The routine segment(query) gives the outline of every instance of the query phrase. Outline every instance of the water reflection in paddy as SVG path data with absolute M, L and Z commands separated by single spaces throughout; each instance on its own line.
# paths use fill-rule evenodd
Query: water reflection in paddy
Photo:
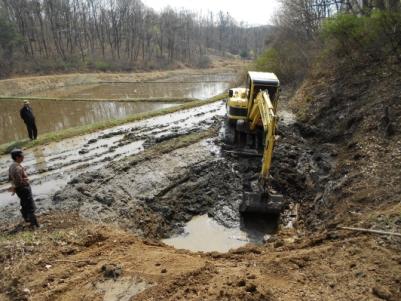
M 185 78 L 180 77 L 178 78 L 173 77 L 168 79 L 151 82 L 131 82 L 109 83 L 100 83 L 80 86 L 64 87 L 55 89 L 36 92 L 31 96 L 42 97 L 77 98 L 82 99 L 94 99 L 98 98 L 105 99 L 144 98 L 189 98 L 206 99 L 221 93 L 232 85 L 236 78 L 235 74 L 222 75 L 196 76 L 189 76 Z
M 39 134 L 48 132 L 57 131 L 67 128 L 90 124 L 111 119 L 122 118 L 132 114 L 147 112 L 170 107 L 177 105 L 173 103 L 137 102 L 96 102 L 74 101 L 58 101 L 36 100 L 30 102 L 36 118 Z M 22 106 L 22 102 L 13 100 L 0 100 L 0 144 L 15 140 L 23 139 L 27 137 L 26 129 L 25 125 L 19 115 L 19 111 Z
M 136 82 L 102 83 L 64 87 L 36 92 L 29 96 L 60 98 L 64 101 L 35 100 L 31 102 L 36 117 L 39 134 L 50 132 L 112 119 L 122 118 L 128 115 L 156 110 L 170 107 L 177 104 L 161 102 L 163 98 L 177 99 L 188 98 L 207 99 L 223 92 L 234 84 L 239 75 L 232 73 L 223 73 L 221 74 L 198 74 L 178 75 L 150 82 Z M 26 138 L 26 127 L 18 115 L 23 101 L 0 100 L 0 144 Z M 138 103 L 120 102 L 113 102 L 113 100 L 127 98 L 149 98 L 162 99 L 159 103 L 142 102 Z M 76 101 L 68 101 L 67 98 L 84 99 L 110 99 L 110 101 L 104 102 Z

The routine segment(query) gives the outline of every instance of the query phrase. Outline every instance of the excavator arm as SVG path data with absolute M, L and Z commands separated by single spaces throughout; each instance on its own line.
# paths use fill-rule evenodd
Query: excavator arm
M 272 159 L 273 151 L 275 140 L 275 132 L 277 121 L 277 116 L 275 112 L 275 107 L 270 99 L 269 94 L 265 91 L 260 91 L 254 101 L 252 102 L 249 116 L 250 122 L 250 129 L 254 130 L 260 122 L 263 124 L 265 135 L 265 144 L 263 153 L 263 157 L 261 175 L 261 179 L 263 183 L 268 179 Z
M 265 137 L 262 166 L 260 178 L 261 190 L 258 192 L 245 192 L 240 207 L 240 213 L 273 214 L 281 213 L 283 206 L 283 196 L 279 194 L 273 193 L 267 189 L 267 183 L 272 160 L 273 151 L 275 140 L 275 131 L 278 118 L 276 114 L 275 105 L 271 100 L 268 93 L 264 91 L 260 91 L 250 105 L 249 117 L 249 126 L 250 130 L 253 130 L 262 123 L 264 129 Z

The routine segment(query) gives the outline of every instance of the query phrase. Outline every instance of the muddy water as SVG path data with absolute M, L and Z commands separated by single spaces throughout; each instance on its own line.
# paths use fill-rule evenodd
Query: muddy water
M 129 115 L 157 110 L 177 105 L 176 103 L 130 102 L 96 102 L 74 101 L 59 101 L 35 100 L 30 102 L 36 117 L 37 125 L 40 134 L 64 129 L 103 121 L 118 118 L 122 118 Z M 23 103 L 13 100 L 0 100 L 0 144 L 16 140 L 23 139 L 27 137 L 26 129 L 25 125 L 19 115 L 19 111 Z
M 230 87 L 237 77 L 235 74 L 219 74 L 215 75 L 189 75 L 184 78 L 179 76 L 157 81 L 149 82 L 140 82 L 100 83 L 89 85 L 66 87 L 34 93 L 32 96 L 45 97 L 78 98 L 94 99 L 98 98 L 105 99 L 144 98 L 189 98 L 206 99 L 221 93 Z
M 228 228 L 218 223 L 207 215 L 195 216 L 184 228 L 184 233 L 181 235 L 162 240 L 166 244 L 172 246 L 178 249 L 186 249 L 191 251 L 210 252 L 226 252 L 231 249 L 235 249 L 250 243 L 261 243 L 276 231 L 277 222 L 276 218 L 263 216 L 258 217 L 254 216 L 243 217 L 239 227 Z
M 242 246 L 248 243 L 248 239 L 246 233 L 236 228 L 230 229 L 221 225 L 206 215 L 202 215 L 193 218 L 185 227 L 182 235 L 162 240 L 166 244 L 172 246 L 178 249 L 186 249 L 192 251 L 212 252 L 213 251 L 225 252 Z

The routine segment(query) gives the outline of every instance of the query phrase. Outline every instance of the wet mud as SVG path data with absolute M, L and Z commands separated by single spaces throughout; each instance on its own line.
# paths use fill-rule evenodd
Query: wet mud
M 52 207 L 51 199 L 55 192 L 63 187 L 73 178 L 82 173 L 99 169 L 106 165 L 111 161 L 121 159 L 141 152 L 155 144 L 183 135 L 205 130 L 213 123 L 213 118 L 224 115 L 224 107 L 222 101 L 212 104 L 173 113 L 109 129 L 95 133 L 69 139 L 43 146 L 27 151 L 23 165 L 27 170 L 31 183 L 34 196 L 37 201 L 39 212 L 47 211 Z M 8 167 L 12 159 L 6 155 L 0 157 L 0 205 L 2 209 L 1 213 L 3 217 L 8 218 L 18 217 L 18 198 L 9 194 L 6 190 L 8 186 Z
M 82 174 L 74 179 L 61 191 L 54 196 L 53 201 L 56 208 L 62 210 L 77 210 L 81 216 L 108 223 L 114 223 L 147 238 L 160 239 L 185 234 L 185 227 L 195 216 L 206 215 L 227 229 L 239 229 L 244 232 L 247 242 L 262 243 L 266 238 L 266 234 L 272 234 L 277 228 L 278 216 L 240 216 L 239 207 L 245 190 L 252 189 L 258 180 L 261 166 L 261 156 L 243 157 L 226 152 L 227 147 L 222 141 L 224 118 L 220 115 L 202 129 L 208 128 L 215 132 L 214 137 L 179 148 L 174 147 L 189 134 L 172 131 L 155 139 L 150 135 L 144 144 L 151 155 L 146 155 L 146 160 L 128 159 L 110 163 L 100 170 Z M 284 114 L 278 133 L 280 138 L 276 148 L 272 166 L 270 183 L 273 189 L 284 195 L 284 208 L 289 208 L 291 204 L 300 203 L 311 195 L 314 177 L 321 179 L 330 171 L 333 163 L 322 154 L 317 154 L 306 144 L 296 124 L 289 114 Z M 120 142 L 126 139 L 143 139 L 140 133 L 127 133 Z M 259 221 L 268 221 L 262 231 L 258 231 L 261 225 Z M 189 136 L 199 133 L 199 129 L 194 129 Z M 155 133 L 164 131 L 156 128 Z

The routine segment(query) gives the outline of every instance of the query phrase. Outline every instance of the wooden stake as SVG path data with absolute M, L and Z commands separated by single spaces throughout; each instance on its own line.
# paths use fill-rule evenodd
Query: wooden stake
M 390 232 L 378 230 L 366 229 L 362 228 L 344 227 L 337 227 L 340 229 L 353 231 L 360 232 L 372 233 L 376 234 L 385 235 L 396 236 L 401 237 L 401 233 Z

